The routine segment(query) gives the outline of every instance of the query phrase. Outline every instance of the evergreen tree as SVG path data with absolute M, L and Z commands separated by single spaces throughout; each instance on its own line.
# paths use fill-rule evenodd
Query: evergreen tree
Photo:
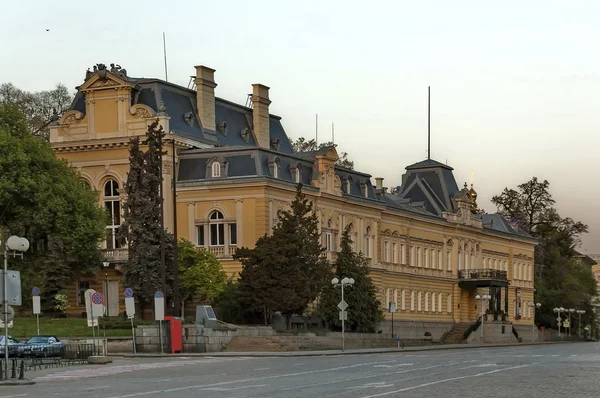
M 239 291 L 242 302 L 251 310 L 263 312 L 266 324 L 272 312 L 279 311 L 285 316 L 289 325 L 292 315 L 302 315 L 310 303 L 314 302 L 326 284 L 330 267 L 324 256 L 318 226 L 318 220 L 312 205 L 302 192 L 302 185 L 298 184 L 296 195 L 289 211 L 284 211 L 279 224 L 275 227 L 271 236 L 264 236 L 258 240 L 254 249 L 242 248 L 236 252 L 235 258 L 241 260 L 243 268 L 240 277 Z
M 341 249 L 337 256 L 335 273 L 331 274 L 330 279 L 337 277 L 340 281 L 345 277 L 354 279 L 354 285 L 344 288 L 344 299 L 348 304 L 348 319 L 345 323 L 347 328 L 354 331 L 367 332 L 374 332 L 379 322 L 383 321 L 383 313 L 380 302 L 377 298 L 376 289 L 369 275 L 368 261 L 363 254 L 354 252 L 352 248 L 352 241 L 347 227 L 343 234 L 341 240 Z M 341 328 L 341 322 L 339 318 L 339 310 L 337 306 L 341 300 L 341 295 L 339 288 L 329 287 L 322 294 L 317 313 L 322 317 L 332 326 L 336 328 Z
M 161 227 L 160 222 L 161 210 L 160 185 L 162 181 L 160 173 L 161 149 L 160 142 L 164 136 L 163 129 L 156 120 L 148 128 L 145 140 L 141 143 L 138 136 L 130 140 L 130 168 L 125 186 L 127 198 L 124 208 L 125 218 L 120 230 L 121 237 L 127 237 L 129 250 L 127 266 L 124 279 L 124 283 L 136 291 L 136 298 L 142 306 L 153 302 L 153 295 L 156 290 L 162 289 L 161 240 Z M 171 281 L 173 257 L 173 236 L 164 231 L 167 280 Z M 142 143 L 148 148 L 145 153 L 141 148 Z M 163 293 L 169 296 L 170 290 Z

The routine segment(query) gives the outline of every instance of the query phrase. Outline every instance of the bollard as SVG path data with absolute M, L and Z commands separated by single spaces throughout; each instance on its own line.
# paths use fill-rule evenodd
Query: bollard
M 16 361 L 14 358 L 12 361 L 12 367 L 11 378 L 14 379 L 17 377 L 16 372 Z
M 24 375 L 25 371 L 24 360 L 22 360 L 20 364 L 20 371 L 19 380 L 24 380 Z

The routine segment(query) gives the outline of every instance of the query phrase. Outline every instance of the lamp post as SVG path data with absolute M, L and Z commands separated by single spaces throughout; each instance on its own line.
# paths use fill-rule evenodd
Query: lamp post
M 535 342 L 536 339 L 535 338 L 536 333 L 535 332 L 535 325 L 536 309 L 542 308 L 541 307 L 541 303 L 530 302 L 529 301 L 528 306 L 533 308 L 533 315 L 532 334 L 532 342 Z
M 3 282 L 4 292 L 3 297 L 4 317 L 3 315 L 4 329 L 4 336 L 5 372 L 5 379 L 8 380 L 8 363 L 9 357 L 8 334 L 8 317 L 9 313 L 8 298 L 8 280 L 7 276 L 8 268 L 8 262 L 9 250 L 11 256 L 23 258 L 23 253 L 29 249 L 29 241 L 25 238 L 12 235 L 6 240 L 3 254 L 4 256 Z
M 491 299 L 490 295 L 485 294 L 483 295 L 476 295 L 475 298 L 476 300 L 481 301 L 481 341 L 483 344 L 484 340 L 484 323 L 485 325 L 484 314 L 485 316 L 484 309 L 485 301 Z
M 105 270 L 105 286 L 104 291 L 106 311 L 105 312 L 105 317 L 109 317 L 109 301 L 108 286 L 109 288 L 107 269 L 110 265 L 110 262 L 103 262 L 103 266 Z M 104 351 L 103 349 L 105 357 L 107 355 L 107 351 L 106 328 L 106 318 L 104 318 L 103 325 L 104 343 L 103 341 Z
M 578 310 L 575 312 L 579 315 L 578 330 L 578 334 L 581 339 L 581 316 L 583 313 L 584 315 L 586 311 L 584 310 Z
M 353 278 L 344 277 L 341 281 L 337 278 L 333 278 L 331 281 L 332 285 L 336 287 L 341 286 L 341 302 L 338 306 L 341 310 L 340 315 L 341 313 L 342 329 L 342 351 L 344 351 L 345 347 L 344 335 L 345 327 L 345 314 L 346 304 L 344 300 L 344 286 L 352 286 L 355 282 Z
M 568 332 L 568 336 L 571 337 L 571 330 L 572 326 L 571 321 L 571 314 L 575 312 L 576 310 L 572 308 L 567 310 L 568 312 L 568 319 L 569 323 Z
M 566 310 L 562 307 L 558 307 L 553 309 L 553 312 L 558 314 L 557 320 L 558 324 L 558 336 L 561 337 L 561 324 L 562 320 L 561 317 L 561 312 L 563 312 Z

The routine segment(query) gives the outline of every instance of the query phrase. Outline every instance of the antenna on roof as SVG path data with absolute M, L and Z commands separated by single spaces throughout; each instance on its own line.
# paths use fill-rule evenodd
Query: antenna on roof
M 316 114 L 315 135 L 315 140 L 317 148 L 318 148 L 318 114 Z
M 168 81 L 167 62 L 166 45 L 166 41 L 165 32 L 163 32 L 163 43 L 164 61 L 165 77 L 165 81 L 169 82 Z
M 336 145 L 335 144 L 335 138 L 334 127 L 334 123 L 332 122 L 331 130 L 332 138 L 332 144 Z
M 430 86 L 428 86 L 428 151 L 427 149 L 428 156 L 428 160 L 432 159 L 431 158 L 430 139 Z

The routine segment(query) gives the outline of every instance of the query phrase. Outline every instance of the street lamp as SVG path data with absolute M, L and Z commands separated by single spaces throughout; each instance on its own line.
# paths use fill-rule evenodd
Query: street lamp
M 8 271 L 8 256 L 23 258 L 23 253 L 29 249 L 29 241 L 25 238 L 12 235 L 5 242 L 3 256 L 4 254 L 4 261 L 3 280 L 4 292 L 3 296 L 4 312 L 3 320 L 4 324 L 4 343 L 5 365 L 5 379 L 8 380 L 8 363 L 9 357 L 8 334 L 8 318 L 9 314 L 8 297 L 8 279 L 7 275 Z
M 491 299 L 490 295 L 485 294 L 483 295 L 476 295 L 475 298 L 476 300 L 481 301 L 481 341 L 483 344 L 484 340 L 484 322 L 485 324 L 484 315 L 484 302 Z
M 586 311 L 584 310 L 578 310 L 575 312 L 579 315 L 578 330 L 578 334 L 581 339 L 581 316 L 583 313 L 584 315 Z
M 338 306 L 341 310 L 340 312 L 340 316 L 342 323 L 342 352 L 345 348 L 344 333 L 345 329 L 345 325 L 346 311 L 347 305 L 344 300 L 344 287 L 353 285 L 355 281 L 353 278 L 344 277 L 341 281 L 336 277 L 331 280 L 332 285 L 335 287 L 341 286 L 341 301 Z
M 558 336 L 561 337 L 561 324 L 562 320 L 561 317 L 561 312 L 563 312 L 566 310 L 562 307 L 558 307 L 553 309 L 553 312 L 558 314 L 557 320 L 558 324 Z
M 529 301 L 528 306 L 533 308 L 533 315 L 532 334 L 532 342 L 535 342 L 535 334 L 536 336 L 535 329 L 535 325 L 536 309 L 542 308 L 541 307 L 541 303 L 530 302 Z

